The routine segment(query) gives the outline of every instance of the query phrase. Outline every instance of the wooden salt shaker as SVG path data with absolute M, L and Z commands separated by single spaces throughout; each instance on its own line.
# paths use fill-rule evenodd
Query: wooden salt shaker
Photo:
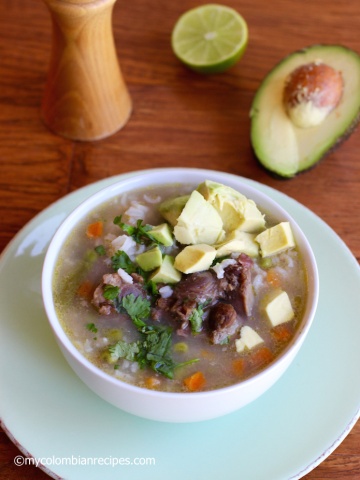
M 131 114 L 131 100 L 125 83 L 122 76 L 116 53 L 112 29 L 112 11 L 115 0 L 44 0 L 51 13 L 53 28 L 52 49 L 49 70 L 41 110 L 44 121 L 51 130 L 60 135 L 75 140 L 91 141 L 107 137 L 123 127 Z

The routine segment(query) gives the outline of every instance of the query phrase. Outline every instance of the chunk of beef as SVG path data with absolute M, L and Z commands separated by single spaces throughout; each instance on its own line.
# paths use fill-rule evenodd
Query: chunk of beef
M 158 320 L 162 317 L 165 312 L 171 316 L 179 325 L 177 332 L 180 335 L 186 335 L 189 325 L 189 319 L 194 310 L 199 306 L 195 300 L 187 299 L 183 300 L 181 299 L 177 299 L 172 296 L 168 298 L 160 298 L 157 300 L 156 307 L 152 311 L 152 317 L 154 320 Z
M 193 300 L 197 303 L 211 302 L 217 299 L 219 295 L 219 287 L 217 277 L 210 271 L 205 271 L 201 272 L 197 272 L 186 276 L 179 282 L 178 282 L 174 288 L 173 297 L 179 300 Z
M 136 297 L 140 295 L 145 299 L 146 293 L 141 283 L 127 283 L 122 280 L 118 273 L 103 274 L 102 281 L 95 290 L 93 296 L 92 303 L 97 309 L 101 315 L 109 315 L 113 310 L 113 301 L 109 300 L 104 297 L 104 290 L 106 285 L 109 285 L 119 287 L 119 293 L 118 298 L 120 299 L 127 295 L 132 294 Z
M 180 327 L 177 333 L 181 333 L 188 330 L 190 316 L 199 305 L 205 305 L 204 310 L 206 315 L 211 307 L 217 304 L 221 300 L 225 302 L 226 307 L 219 307 L 219 313 L 215 314 L 215 318 L 219 319 L 220 315 L 225 315 L 230 316 L 230 311 L 234 310 L 231 317 L 235 314 L 242 315 L 250 315 L 254 301 L 251 280 L 251 273 L 253 262 L 251 258 L 244 254 L 240 254 L 236 263 L 230 265 L 224 269 L 224 278 L 218 279 L 212 270 L 190 274 L 185 276 L 174 286 L 172 295 L 167 298 L 159 298 L 157 302 L 156 307 L 153 311 L 153 319 L 159 319 L 163 312 L 167 312 L 175 321 L 180 322 Z M 227 330 L 224 328 L 224 334 L 217 332 L 217 328 L 213 326 L 210 331 L 215 331 L 213 338 L 214 343 L 221 343 L 222 334 L 225 339 Z
M 252 285 L 252 271 L 253 261 L 250 257 L 243 253 L 241 253 L 237 259 L 237 263 L 230 265 L 224 269 L 224 278 L 220 280 L 219 287 L 220 285 L 220 297 L 224 299 L 228 299 L 235 307 L 239 311 L 241 308 L 247 316 L 251 315 L 254 302 L 254 295 Z
M 144 284 L 144 280 L 143 276 L 142 276 L 139 274 L 135 272 L 131 273 L 131 276 L 136 283 Z
M 101 284 L 97 286 L 93 294 L 92 304 L 95 306 L 101 315 L 109 315 L 112 310 L 112 303 L 104 297 L 104 289 L 105 285 L 110 285 L 120 287 L 123 282 L 120 276 L 116 273 L 112 274 L 107 274 L 103 275 L 102 282 Z
M 253 260 L 248 256 L 242 253 L 237 259 L 239 263 L 242 267 L 241 274 L 241 278 L 239 294 L 243 304 L 244 310 L 247 316 L 250 316 L 253 308 L 255 298 L 252 284 L 252 274 Z
M 156 305 L 157 309 L 169 312 L 174 319 L 181 323 L 178 332 L 180 334 L 188 328 L 189 318 L 194 310 L 201 304 L 206 302 L 208 306 L 213 305 L 217 301 L 219 293 L 218 281 L 215 275 L 210 271 L 198 272 L 185 276 L 181 281 L 177 283 L 173 290 L 171 297 L 165 298 L 159 298 Z M 154 312 L 154 315 L 157 316 L 158 312 Z
M 172 313 L 181 320 L 183 321 L 187 321 L 192 312 L 198 305 L 196 301 L 188 299 L 184 300 L 178 299 L 172 297 L 167 299 L 161 298 L 157 302 L 157 306 L 162 310 L 168 311 Z
M 234 307 L 230 304 L 220 302 L 211 308 L 209 315 L 208 321 L 208 325 L 210 330 L 209 336 L 212 343 L 217 344 L 221 343 L 229 336 L 235 333 L 236 329 L 238 325 L 237 320 L 237 315 Z

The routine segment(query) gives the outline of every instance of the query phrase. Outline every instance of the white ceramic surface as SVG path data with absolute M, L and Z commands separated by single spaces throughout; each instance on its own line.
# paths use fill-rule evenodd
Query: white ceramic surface
M 50 244 L 45 258 L 42 285 L 44 304 L 50 323 L 63 354 L 77 375 L 97 394 L 114 405 L 128 412 L 148 419 L 173 422 L 187 422 L 208 420 L 226 414 L 244 406 L 261 395 L 276 382 L 292 362 L 299 350 L 308 332 L 314 317 L 318 300 L 318 275 L 315 258 L 305 236 L 292 217 L 273 200 L 249 185 L 243 184 L 240 178 L 223 173 L 196 169 L 173 169 L 169 168 L 140 173 L 117 183 L 98 192 L 77 207 L 61 225 Z M 54 271 L 63 246 L 72 230 L 88 214 L 107 201 L 130 191 L 149 186 L 173 183 L 188 183 L 190 178 L 195 186 L 206 180 L 213 180 L 230 186 L 256 202 L 260 209 L 267 212 L 280 221 L 287 221 L 291 223 L 295 239 L 304 259 L 308 275 L 308 300 L 300 327 L 289 347 L 268 367 L 251 378 L 232 386 L 210 391 L 194 393 L 174 393 L 149 390 L 131 385 L 107 374 L 91 363 L 77 350 L 63 330 L 56 314 L 53 302 L 52 280 Z
M 92 393 L 71 370 L 57 347 L 42 305 L 40 279 L 44 256 L 50 240 L 56 229 L 73 208 L 90 195 L 125 176 L 118 176 L 92 184 L 65 197 L 41 213 L 19 232 L 0 257 L 0 305 L 0 406 L 1 424 L 24 453 L 42 461 L 42 467 L 55 478 L 74 480 L 122 479 L 131 480 L 167 480 L 171 471 L 171 480 L 182 480 L 190 477 L 214 480 L 222 477 L 232 480 L 279 480 L 300 479 L 328 456 L 350 431 L 360 414 L 360 377 L 355 366 L 360 364 L 358 313 L 360 309 L 360 267 L 350 251 L 332 229 L 310 211 L 289 197 L 268 187 L 246 179 L 241 180 L 270 196 L 291 213 L 304 231 L 317 257 L 321 284 L 318 309 L 312 328 L 296 359 L 279 381 L 256 401 L 236 412 L 214 420 L 188 424 L 163 423 L 144 420 L 119 410 Z M 136 465 L 135 459 L 149 457 L 155 461 L 142 466 Z M 110 459 L 126 459 L 122 464 L 112 465 Z M 341 320 L 342 330 L 337 329 Z

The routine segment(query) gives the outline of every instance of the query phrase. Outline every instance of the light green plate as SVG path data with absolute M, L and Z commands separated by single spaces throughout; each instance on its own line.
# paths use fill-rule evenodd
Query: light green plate
M 360 396 L 360 345 L 360 268 L 350 251 L 334 232 L 321 220 L 303 206 L 283 194 L 250 180 L 242 179 L 272 197 L 293 215 L 308 237 L 317 259 L 320 277 L 319 307 L 310 333 L 295 361 L 278 383 L 256 401 L 237 412 L 215 420 L 190 424 L 169 424 L 140 419 L 117 409 L 101 400 L 79 380 L 64 360 L 53 337 L 43 309 L 40 288 L 41 270 L 46 248 L 56 229 L 68 213 L 87 197 L 102 188 L 125 177 L 121 175 L 104 180 L 76 191 L 51 206 L 36 217 L 14 238 L 2 255 L 0 262 L 0 373 L 0 410 L 3 427 L 25 453 L 43 461 L 43 469 L 56 478 L 94 480 L 192 479 L 263 480 L 299 479 L 314 468 L 334 450 L 349 432 L 359 416 Z

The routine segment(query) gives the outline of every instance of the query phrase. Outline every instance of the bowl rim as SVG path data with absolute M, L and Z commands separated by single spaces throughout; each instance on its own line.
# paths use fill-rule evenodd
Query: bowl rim
M 218 396 L 244 389 L 248 386 L 259 382 L 281 366 L 293 352 L 299 349 L 312 325 L 317 307 L 319 295 L 319 277 L 316 259 L 311 246 L 306 236 L 294 218 L 277 202 L 251 184 L 252 180 L 230 173 L 212 170 L 188 167 L 164 167 L 130 172 L 110 185 L 103 187 L 98 191 L 90 195 L 72 210 L 61 223 L 55 232 L 48 246 L 43 264 L 41 279 L 42 298 L 48 321 L 58 343 L 83 367 L 106 382 L 134 393 L 150 396 L 177 399 L 187 396 L 204 398 L 208 396 Z M 133 186 L 159 174 L 175 176 L 177 180 L 168 180 L 148 183 L 137 188 L 167 184 L 183 183 L 177 178 L 198 176 L 204 177 L 198 182 L 189 177 L 185 182 L 196 185 L 207 179 L 216 180 L 223 183 L 227 180 L 238 186 L 233 188 L 249 190 L 272 207 L 268 208 L 256 201 L 261 211 L 265 213 L 275 208 L 283 218 L 290 221 L 296 240 L 301 242 L 301 251 L 306 267 L 308 279 L 308 296 L 304 311 L 303 318 L 294 336 L 290 342 L 270 364 L 250 377 L 233 384 L 211 390 L 196 392 L 172 392 L 149 389 L 132 384 L 105 372 L 90 361 L 76 348 L 62 326 L 54 307 L 52 286 L 53 272 L 57 262 L 61 247 L 76 224 L 97 206 L 109 201 L 119 193 L 134 190 Z M 278 212 L 274 217 L 278 220 Z M 246 193 L 247 198 L 253 198 Z M 251 182 L 245 184 L 243 180 Z

